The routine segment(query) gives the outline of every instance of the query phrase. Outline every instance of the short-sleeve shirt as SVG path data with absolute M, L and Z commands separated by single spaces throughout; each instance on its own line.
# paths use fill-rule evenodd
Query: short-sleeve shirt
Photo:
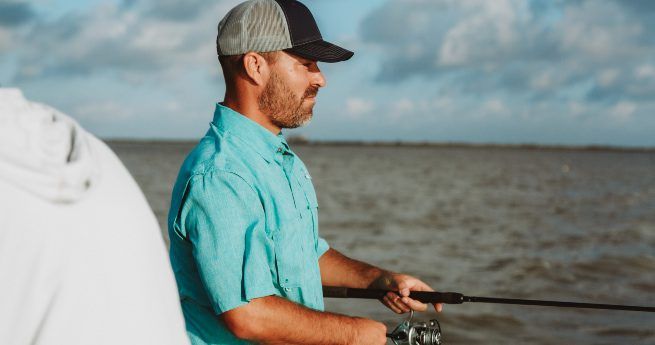
M 225 312 L 245 304 L 255 298 L 276 295 L 317 310 L 323 310 L 322 289 L 318 259 L 328 248 L 328 243 L 318 235 L 318 203 L 310 175 L 305 165 L 290 148 L 282 134 L 276 135 L 255 122 L 223 105 L 217 104 L 213 120 L 207 133 L 188 156 L 182 166 L 174 187 L 168 221 L 170 241 L 170 258 L 177 282 L 188 333 L 193 344 L 245 344 L 231 334 L 219 316 Z

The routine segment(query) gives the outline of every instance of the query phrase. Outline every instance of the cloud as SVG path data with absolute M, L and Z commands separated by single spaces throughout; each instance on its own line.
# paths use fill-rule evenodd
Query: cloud
M 655 66 L 654 66 L 650 64 L 645 64 L 635 68 L 635 77 L 640 80 L 651 80 L 655 79 Z
M 400 115 L 407 113 L 413 112 L 414 111 L 416 107 L 415 102 L 407 98 L 403 98 L 393 102 L 391 109 L 392 108 L 393 113 Z
M 599 142 L 615 140 L 626 133 L 644 133 L 655 130 L 650 115 L 655 109 L 655 7 L 652 2 L 609 0 L 605 1 L 587 0 L 562 1 L 558 0 L 389 0 L 374 10 L 362 21 L 359 32 L 361 41 L 378 57 L 380 65 L 372 82 L 389 87 L 397 101 L 387 107 L 390 117 L 404 109 L 409 116 L 403 118 L 405 124 L 418 134 L 430 128 L 446 129 L 440 135 L 445 138 L 456 133 L 467 136 L 483 128 L 479 138 L 492 141 L 547 141 L 568 136 L 570 142 Z M 625 132 L 613 131 L 618 124 Z M 462 128 L 471 128 L 471 133 L 465 134 Z M 653 141 L 642 134 L 641 141 Z M 413 91 L 404 93 L 395 91 L 405 89 Z M 431 104 L 427 110 L 420 104 Z
M 655 8 L 652 1 L 621 0 L 389 0 L 374 6 L 369 2 L 348 3 L 359 14 L 336 19 L 345 21 L 363 17 L 358 32 L 341 33 L 357 53 L 350 63 L 322 66 L 334 86 L 320 104 L 321 113 L 345 114 L 341 117 L 319 116 L 309 130 L 314 138 L 363 139 L 387 139 L 522 142 L 600 143 L 652 143 L 655 123 Z M 215 34 L 219 18 L 241 0 L 200 1 L 146 0 L 95 0 L 65 14 L 47 13 L 50 1 L 0 1 L 14 5 L 11 17 L 0 9 L 0 78 L 22 88 L 35 99 L 57 106 L 82 120 L 87 127 L 104 136 L 177 137 L 194 138 L 205 130 L 206 116 L 224 90 L 215 54 Z M 329 10 L 314 14 L 326 24 L 335 19 Z M 358 124 L 347 131 L 343 125 L 344 118 Z M 347 6 L 338 2 L 325 2 L 325 8 Z
M 489 100 L 485 101 L 482 107 L 485 113 L 488 114 L 492 115 L 501 114 L 507 114 L 508 110 L 508 109 L 502 100 L 496 99 L 491 99 Z
M 31 4 L 20 2 L 10 1 L 4 2 L 0 1 L 0 53 L 11 52 L 14 45 L 16 33 L 25 26 L 34 21 L 36 17 L 36 14 Z
M 638 13 L 655 13 L 655 2 L 648 0 L 615 0 L 617 3 Z
M 0 2 L 0 27 L 14 27 L 19 26 L 25 24 L 29 22 L 35 18 L 35 13 L 31 5 L 27 3 L 21 2 L 16 2 L 10 1 L 8 2 Z
M 381 46 L 387 55 L 377 79 L 390 82 L 400 81 L 417 76 L 434 77 L 463 68 L 474 66 L 491 69 L 498 65 L 510 62 L 520 56 L 541 56 L 550 55 L 547 42 L 537 45 L 532 42 L 545 31 L 542 24 L 531 20 L 532 16 L 527 1 L 501 0 L 494 1 L 474 0 L 461 1 L 447 0 L 436 0 L 432 1 L 390 1 L 372 13 L 362 22 L 361 35 L 364 42 Z
M 11 45 L 12 37 L 11 31 L 4 29 L 0 27 L 0 52 L 3 52 L 9 49 Z
M 517 56 L 530 55 L 533 48 L 532 40 L 541 33 L 529 25 L 531 18 L 527 2 L 521 1 L 500 0 L 494 2 L 480 1 L 471 6 L 473 3 L 464 4 L 466 11 L 461 19 L 446 31 L 436 56 L 436 67 L 463 66 L 469 66 L 473 64 L 484 64 L 493 66 L 504 62 Z
M 612 118 L 621 122 L 629 121 L 637 109 L 637 105 L 635 103 L 622 101 L 618 103 L 611 109 L 609 113 Z
M 206 11 L 207 3 L 205 0 L 188 0 L 184 1 L 174 0 L 158 0 L 160 1 L 153 2 L 147 12 L 149 16 L 154 16 L 165 20 L 182 21 L 188 21 L 196 18 L 204 11 Z
M 371 13 L 362 23 L 360 33 L 363 41 L 380 49 L 383 57 L 376 81 L 398 83 L 415 79 L 427 81 L 447 81 L 447 87 L 450 92 L 498 97 L 509 96 L 537 100 L 541 99 L 616 102 L 623 100 L 644 100 L 655 95 L 655 91 L 648 67 L 641 67 L 641 72 L 635 72 L 635 67 L 655 65 L 655 45 L 647 44 L 655 35 L 653 1 L 604 1 L 582 0 L 577 1 L 503 0 L 492 1 L 478 0 L 408 0 L 404 1 L 389 1 Z
M 138 81 L 176 75 L 187 72 L 195 66 L 216 66 L 216 61 L 214 44 L 219 14 L 227 12 L 237 0 L 216 2 L 209 7 L 205 4 L 169 1 L 125 2 L 121 4 L 101 3 L 82 13 L 70 13 L 51 21 L 39 21 L 20 39 L 23 43 L 19 50 L 17 81 L 33 80 L 44 77 L 81 76 L 103 73 L 114 73 L 128 81 Z
M 101 119 L 110 119 L 110 121 L 123 121 L 138 115 L 131 109 L 120 102 L 115 100 L 105 100 L 98 102 L 84 102 L 76 105 L 72 110 L 78 120 L 87 121 Z
M 348 114 L 354 117 L 358 117 L 367 113 L 371 112 L 374 108 L 374 103 L 368 100 L 363 99 L 359 98 L 348 98 L 346 101 L 346 110 Z

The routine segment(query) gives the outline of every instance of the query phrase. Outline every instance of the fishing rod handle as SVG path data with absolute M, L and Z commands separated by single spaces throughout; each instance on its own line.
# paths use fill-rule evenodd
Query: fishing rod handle
M 397 291 L 386 290 L 382 289 L 367 289 L 355 288 L 339 287 L 323 286 L 323 296 L 329 298 L 349 298 L 372 299 L 381 299 L 389 292 L 393 292 L 397 293 Z M 464 301 L 464 297 L 462 294 L 453 292 L 439 292 L 417 291 L 410 291 L 410 298 L 425 303 L 435 303 L 458 304 L 462 304 Z

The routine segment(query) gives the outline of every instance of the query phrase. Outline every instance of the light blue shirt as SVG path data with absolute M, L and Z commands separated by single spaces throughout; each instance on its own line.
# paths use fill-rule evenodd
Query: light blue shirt
M 275 135 L 255 122 L 218 103 L 214 118 L 206 135 L 188 156 L 182 166 L 174 187 L 168 221 L 170 241 L 170 258 L 177 282 L 188 333 L 193 344 L 239 344 L 244 343 L 233 336 L 223 323 L 219 315 L 259 297 L 277 295 L 317 310 L 324 309 L 318 259 L 328 249 L 328 245 L 318 234 L 318 205 L 310 174 L 302 161 L 289 147 L 282 134 Z

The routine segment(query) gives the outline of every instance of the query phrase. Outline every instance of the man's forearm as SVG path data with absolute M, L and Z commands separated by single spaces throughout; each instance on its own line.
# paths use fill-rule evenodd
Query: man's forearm
M 246 305 L 222 314 L 223 319 L 228 327 L 237 337 L 263 344 L 352 344 L 357 343 L 356 338 L 365 336 L 366 331 L 375 321 L 352 317 L 326 312 L 322 312 L 307 308 L 280 297 L 274 296 L 253 299 Z
M 391 284 L 391 272 L 382 269 L 366 263 L 353 259 L 347 257 L 331 248 L 320 257 L 319 262 L 321 272 L 322 284 L 328 286 L 340 286 L 358 288 L 366 288 L 370 287 L 385 288 Z

